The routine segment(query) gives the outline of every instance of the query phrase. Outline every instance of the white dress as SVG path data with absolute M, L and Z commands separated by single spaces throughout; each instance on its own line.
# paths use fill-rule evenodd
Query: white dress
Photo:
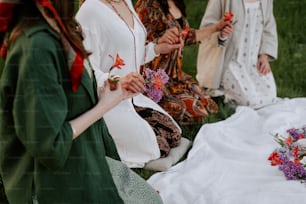
M 245 2 L 245 20 L 243 32 L 240 39 L 238 51 L 234 55 L 233 59 L 229 62 L 228 67 L 225 71 L 223 76 L 222 83 L 225 94 L 225 100 L 229 101 L 233 100 L 237 104 L 249 106 L 254 108 L 258 108 L 275 102 L 276 98 L 276 86 L 272 72 L 265 75 L 259 74 L 256 64 L 257 64 L 258 56 L 262 38 L 263 26 L 263 15 L 261 5 L 259 1 L 251 3 Z
M 86 0 L 82 5 L 77 14 L 76 17 L 81 26 L 85 36 L 84 42 L 86 49 L 92 52 L 90 59 L 94 69 L 97 80 L 99 86 L 103 85 L 108 76 L 109 68 L 113 65 L 113 60 L 109 55 L 115 57 L 117 53 L 124 61 L 125 65 L 120 69 L 113 69 L 112 74 L 123 76 L 131 72 L 139 72 L 140 67 L 143 63 L 151 60 L 156 56 L 154 52 L 154 44 L 145 45 L 146 31 L 134 10 L 131 0 L 126 1 L 134 17 L 134 28 L 130 28 L 113 10 L 100 0 Z M 153 108 L 169 116 L 160 106 L 146 96 L 140 94 L 132 99 L 125 100 L 104 115 L 104 119 L 113 138 L 122 162 L 133 168 L 142 168 L 148 161 L 156 159 L 160 157 L 160 152 L 154 131 L 148 123 L 138 115 L 133 106 L 133 103 L 138 106 Z

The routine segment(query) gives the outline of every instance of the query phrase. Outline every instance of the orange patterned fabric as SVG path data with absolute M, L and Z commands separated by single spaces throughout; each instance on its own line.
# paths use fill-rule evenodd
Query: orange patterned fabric
M 189 124 L 201 122 L 210 115 L 208 114 L 218 112 L 218 106 L 213 100 L 206 95 L 204 90 L 200 88 L 197 82 L 189 75 L 182 70 L 182 64 L 183 57 L 180 55 L 179 50 L 175 50 L 167 54 L 161 54 L 152 61 L 144 66 L 153 70 L 163 68 L 170 78 L 163 91 L 163 97 L 159 103 L 163 108 L 181 124 Z M 147 38 L 147 42 L 156 41 L 168 28 L 177 27 L 179 31 L 189 30 L 185 34 L 185 38 L 184 45 L 192 45 L 197 43 L 194 29 L 190 28 L 187 19 L 182 15 L 182 28 L 177 20 L 170 13 L 166 15 L 161 8 L 159 2 L 155 0 L 138 0 L 135 6 L 136 11 L 147 30 L 148 35 Z

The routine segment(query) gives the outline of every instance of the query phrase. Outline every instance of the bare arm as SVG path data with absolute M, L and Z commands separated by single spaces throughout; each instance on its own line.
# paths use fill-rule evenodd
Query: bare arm
M 104 114 L 123 100 L 130 98 L 139 94 L 140 93 L 133 93 L 124 89 L 122 89 L 120 84 L 118 84 L 117 89 L 113 91 L 110 91 L 108 82 L 105 82 L 105 83 L 104 87 L 100 87 L 99 90 L 99 100 L 97 104 L 91 109 L 84 113 L 78 117 L 70 121 L 69 122 L 73 130 L 73 134 L 72 138 L 75 139 L 83 132 L 94 123 L 100 119 L 101 119 Z

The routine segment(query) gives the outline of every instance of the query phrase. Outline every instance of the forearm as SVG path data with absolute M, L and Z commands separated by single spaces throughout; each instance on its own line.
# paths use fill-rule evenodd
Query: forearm
M 196 30 L 196 40 L 197 42 L 201 41 L 206 38 L 210 37 L 211 35 L 212 34 L 218 31 L 217 26 L 218 25 L 213 24 L 207 27 L 203 28 L 202 28 L 198 30 Z
M 105 105 L 105 107 L 99 107 L 97 104 L 96 106 L 84 113 L 78 117 L 70 121 L 69 122 L 73 131 L 72 139 L 75 139 L 89 127 L 97 121 L 102 118 L 102 116 L 106 113 L 108 109 Z

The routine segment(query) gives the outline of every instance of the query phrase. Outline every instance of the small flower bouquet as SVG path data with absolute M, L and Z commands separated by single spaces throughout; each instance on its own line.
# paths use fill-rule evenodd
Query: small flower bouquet
M 163 69 L 159 69 L 156 71 L 154 71 L 148 68 L 147 67 L 144 71 L 145 87 L 145 92 L 147 96 L 157 103 L 161 100 L 162 96 L 162 89 L 167 82 L 168 82 L 169 78 L 168 76 Z
M 111 74 L 111 71 L 115 68 L 121 69 L 123 65 L 124 66 L 125 65 L 124 60 L 120 58 L 119 54 L 117 54 L 115 60 L 114 57 L 112 55 L 108 55 L 113 59 L 114 62 L 110 69 L 109 70 L 108 83 L 109 81 L 110 86 L 110 90 L 116 90 L 117 86 L 117 84 L 119 81 L 119 77 L 113 74 Z
M 305 184 L 306 180 L 306 138 L 305 140 L 306 134 L 306 126 L 299 129 L 292 128 L 286 131 L 287 135 L 284 136 L 277 134 L 274 136 L 276 141 L 282 146 L 274 150 L 268 158 L 270 161 L 272 166 L 278 166 L 279 170 L 283 172 L 287 180 L 298 180 Z

